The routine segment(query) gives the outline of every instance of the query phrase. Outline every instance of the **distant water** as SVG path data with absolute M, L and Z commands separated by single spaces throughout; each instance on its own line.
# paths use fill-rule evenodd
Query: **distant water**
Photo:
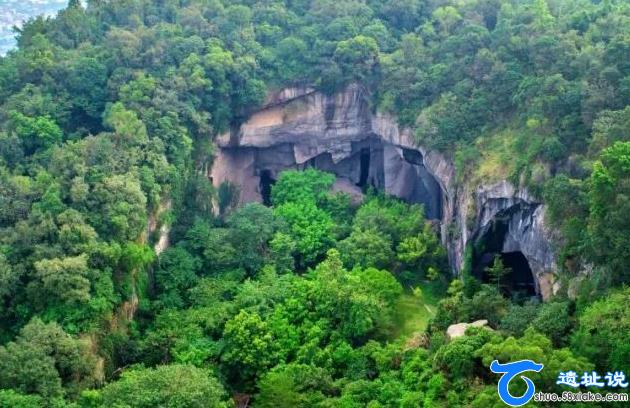
M 38 15 L 54 15 L 59 10 L 67 6 L 68 0 L 0 0 L 0 55 L 3 55 L 15 46 L 15 35 L 12 29 L 15 26 L 20 26 L 22 22 Z

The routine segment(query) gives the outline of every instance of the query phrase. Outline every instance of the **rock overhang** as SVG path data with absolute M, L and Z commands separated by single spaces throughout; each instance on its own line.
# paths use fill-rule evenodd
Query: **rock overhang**
M 241 188 L 240 202 L 261 201 L 260 175 L 264 171 L 273 176 L 285 169 L 302 169 L 311 165 L 337 174 L 341 179 L 336 189 L 348 192 L 356 198 L 362 177 L 389 194 L 425 204 L 429 216 L 439 220 L 442 240 L 448 251 L 450 264 L 456 272 L 463 268 L 465 250 L 493 220 L 513 207 L 523 206 L 511 220 L 509 233 L 504 244 L 507 250 L 519 250 L 526 256 L 535 276 L 537 292 L 548 298 L 554 291 L 553 279 L 549 276 L 555 269 L 555 259 L 544 220 L 544 204 L 529 194 L 526 189 L 518 189 L 505 180 L 493 184 L 474 186 L 457 183 L 454 163 L 441 153 L 418 144 L 409 129 L 401 128 L 393 116 L 372 110 L 366 89 L 354 83 L 342 91 L 332 95 L 326 95 L 311 88 L 289 88 L 271 95 L 265 104 L 238 128 L 219 136 L 216 140 L 218 152 L 210 175 L 216 187 L 225 180 L 237 185 Z M 370 174 L 361 174 L 361 151 L 367 147 L 370 151 Z

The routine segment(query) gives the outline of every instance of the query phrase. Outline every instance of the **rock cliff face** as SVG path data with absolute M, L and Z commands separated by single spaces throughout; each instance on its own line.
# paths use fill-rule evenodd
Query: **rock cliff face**
M 456 184 L 453 163 L 443 155 L 416 144 L 408 129 L 401 129 L 391 116 L 371 112 L 366 94 L 360 86 L 352 85 L 343 92 L 328 96 L 309 88 L 284 90 L 269 97 L 265 105 L 240 127 L 217 138 L 218 152 L 209 176 L 215 186 L 228 181 L 239 188 L 239 203 L 267 201 L 269 188 L 281 170 L 302 169 L 310 166 L 337 174 L 338 180 L 335 188 L 360 198 L 362 187 L 370 185 L 407 201 L 424 204 L 427 217 L 440 221 L 442 240 L 448 249 L 449 259 L 454 271 L 460 271 L 464 263 L 463 255 L 468 243 L 482 249 L 490 238 L 501 241 L 501 248 L 491 249 L 496 252 L 522 252 L 528 262 L 534 277 L 536 292 L 548 297 L 551 293 L 550 272 L 555 269 L 554 259 L 543 220 L 544 206 L 524 191 L 518 190 L 506 181 L 493 185 L 472 186 Z M 498 239 L 493 232 L 499 223 L 502 227 Z

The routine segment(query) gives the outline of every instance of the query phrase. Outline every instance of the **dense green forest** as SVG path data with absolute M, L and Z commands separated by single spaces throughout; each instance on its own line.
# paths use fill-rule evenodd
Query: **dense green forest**
M 489 362 L 531 359 L 550 368 L 531 378 L 543 391 L 566 390 L 555 384 L 558 371 L 630 371 L 630 272 L 630 4 L 623 0 L 92 0 L 72 0 L 56 18 L 31 20 L 18 31 L 18 47 L 0 60 L 0 407 L 372 407 L 501 407 Z M 393 113 L 426 147 L 438 150 L 455 162 L 460 183 L 506 178 L 545 200 L 548 220 L 556 232 L 558 275 L 568 284 L 548 303 L 501 290 L 501 264 L 489 270 L 496 282 L 482 284 L 465 271 L 454 277 L 434 224 L 424 219 L 423 209 L 371 190 L 361 204 L 331 190 L 335 176 L 314 170 L 284 172 L 272 188 L 270 207 L 251 203 L 231 211 L 213 211 L 213 202 L 225 200 L 230 192 L 215 190 L 204 172 L 213 161 L 213 137 L 243 122 L 263 101 L 268 91 L 295 85 L 309 85 L 329 94 L 356 82 L 368 89 L 373 109 Z M 449 341 L 445 332 L 450 324 L 487 318 L 490 328 L 469 328 L 467 335 Z M 170 227 L 170 247 L 158 255 L 153 251 L 161 226 Z

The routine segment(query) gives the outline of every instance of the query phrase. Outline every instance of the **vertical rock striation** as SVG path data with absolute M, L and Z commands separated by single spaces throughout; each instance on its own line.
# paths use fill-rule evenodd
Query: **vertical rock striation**
M 409 130 L 400 128 L 392 116 L 371 111 L 366 93 L 359 85 L 351 85 L 342 92 L 327 96 L 309 88 L 289 88 L 271 95 L 263 107 L 252 115 L 242 126 L 218 137 L 217 142 L 218 151 L 210 176 L 215 187 L 226 181 L 238 186 L 240 203 L 263 201 L 264 183 L 276 178 L 279 172 L 288 169 L 302 169 L 310 166 L 337 174 L 338 180 L 335 189 L 360 197 L 362 188 L 370 185 L 408 201 L 424 204 L 427 216 L 440 221 L 442 239 L 448 250 L 450 264 L 454 271 L 462 271 L 465 248 L 481 239 L 497 217 L 507 218 L 507 230 L 503 239 L 503 252 L 522 252 L 530 264 L 538 292 L 546 298 L 553 292 L 551 274 L 555 269 L 554 256 L 544 222 L 544 205 L 524 190 L 516 188 L 506 181 L 491 185 L 470 186 L 456 184 L 454 164 L 442 154 L 417 144 Z

